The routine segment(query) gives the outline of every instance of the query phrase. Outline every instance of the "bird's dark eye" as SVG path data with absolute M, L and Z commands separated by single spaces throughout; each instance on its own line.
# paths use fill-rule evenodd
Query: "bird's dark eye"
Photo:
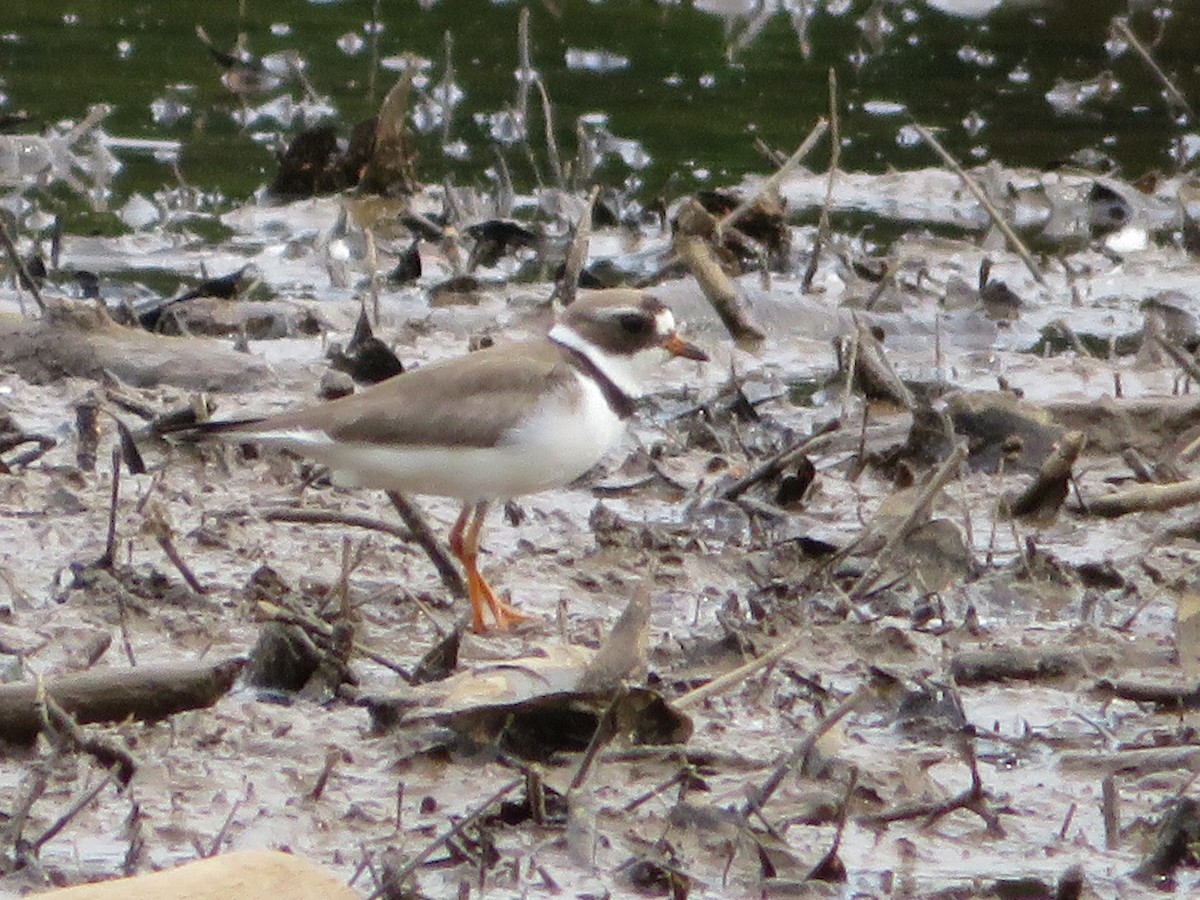
M 634 335 L 639 335 L 648 333 L 652 327 L 652 322 L 646 317 L 640 314 L 634 313 L 626 313 L 619 315 L 618 320 L 622 328 L 627 334 Z

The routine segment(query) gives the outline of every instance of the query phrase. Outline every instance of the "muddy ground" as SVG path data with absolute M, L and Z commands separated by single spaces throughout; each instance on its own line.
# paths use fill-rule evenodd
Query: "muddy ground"
M 713 357 L 708 364 L 670 362 L 657 373 L 625 444 L 575 485 L 518 500 L 493 515 L 483 571 L 533 620 L 513 634 L 463 635 L 458 671 L 494 675 L 535 670 L 526 658 L 597 649 L 631 599 L 648 599 L 644 659 L 625 659 L 625 681 L 678 705 L 676 743 L 637 744 L 621 728 L 593 756 L 498 728 L 448 728 L 383 660 L 408 672 L 464 616 L 425 554 L 414 543 L 367 528 L 280 521 L 271 511 L 320 510 L 399 522 L 383 495 L 334 489 L 295 459 L 140 442 L 148 471 L 121 475 L 116 509 L 116 558 L 106 567 L 114 417 L 102 412 L 98 460 L 80 459 L 75 409 L 87 395 L 137 430 L 133 405 L 154 414 L 181 406 L 199 389 L 218 401 L 217 417 L 263 413 L 314 401 L 330 343 L 348 341 L 363 299 L 374 308 L 367 279 L 392 270 L 412 235 L 398 227 L 366 241 L 335 228 L 342 201 L 252 204 L 224 216 L 231 237 L 216 244 L 190 235 L 187 226 L 149 228 L 120 239 L 66 236 L 62 268 L 96 271 L 112 310 L 173 294 L 146 284 L 188 283 L 254 263 L 270 299 L 194 302 L 182 321 L 193 336 L 157 336 L 81 316 L 38 316 L 32 298 L 10 280 L 0 290 L 0 402 L 16 430 L 48 439 L 5 449 L 0 477 L 0 663 L 9 679 L 248 655 L 265 627 L 261 592 L 251 588 L 273 573 L 280 596 L 312 616 L 353 623 L 355 684 L 285 693 L 239 684 L 209 707 L 155 721 L 85 726 L 136 761 L 124 789 L 111 784 L 49 831 L 106 773 L 89 757 L 44 738 L 0 755 L 1 895 L 151 870 L 227 849 L 282 847 L 354 881 L 369 896 L 1144 896 L 1154 884 L 1188 892 L 1199 883 L 1186 845 L 1195 832 L 1196 507 L 1174 507 L 1102 518 L 1088 501 L 1140 482 L 1184 481 L 1194 469 L 1188 377 L 1161 344 L 1196 346 L 1200 266 L 1188 251 L 1185 185 L 1162 182 L 1151 195 L 1113 184 L 1130 206 L 1131 229 L 1103 234 L 1087 217 L 1091 178 L 988 169 L 1011 218 L 1038 239 L 1037 274 L 983 231 L 987 218 L 953 176 L 940 171 L 845 177 L 833 211 L 887 220 L 896 238 L 827 233 L 806 291 L 824 176 L 797 175 L 784 184 L 790 245 L 768 271 L 735 276 L 767 338 L 753 351 L 737 348 L 690 274 L 664 269 L 652 287 Z M 409 367 L 465 352 L 481 335 L 500 340 L 545 329 L 546 280 L 532 276 L 536 253 L 505 255 L 453 297 L 435 288 L 455 273 L 444 244 L 420 243 L 424 274 L 398 287 L 377 276 L 377 333 Z M 657 270 L 670 252 L 670 234 L 645 221 L 636 228 L 597 228 L 590 262 L 631 281 Z M 1072 430 L 1086 439 L 1061 508 L 1004 514 L 1014 495 Z M 864 378 L 847 387 L 842 367 L 873 352 L 862 327 L 878 329 L 883 354 L 913 396 L 864 399 Z M 731 491 L 773 455 L 837 420 L 841 428 L 787 459 L 783 472 Z M 376 729 L 357 698 L 388 694 L 415 707 L 394 728 Z M 48 300 L 88 307 L 67 275 L 42 285 Z M 776 649 L 771 661 L 708 693 L 689 693 Z M 458 510 L 440 499 L 420 503 L 443 537 Z M 465 834 L 437 845 L 410 873 L 403 866 L 470 815 Z M 463 689 L 460 705 L 491 702 L 492 681 Z M 202 591 L 189 586 L 161 542 L 165 532 Z M 1013 296 L 979 290 L 981 263 Z M 931 473 L 944 469 L 927 508 L 914 503 Z M 1153 855 L 1166 821 L 1176 849 Z M 548 810 L 529 809 L 542 784 Z

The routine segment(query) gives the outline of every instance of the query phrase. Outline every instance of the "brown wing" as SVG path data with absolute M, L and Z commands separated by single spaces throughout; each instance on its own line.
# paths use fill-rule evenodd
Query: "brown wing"
M 491 447 L 502 435 L 529 414 L 532 398 L 567 387 L 575 375 L 557 347 L 544 341 L 500 345 L 400 375 L 372 387 L 359 394 L 263 420 L 252 431 L 320 430 L 342 441 L 412 445 L 450 444 L 472 447 Z

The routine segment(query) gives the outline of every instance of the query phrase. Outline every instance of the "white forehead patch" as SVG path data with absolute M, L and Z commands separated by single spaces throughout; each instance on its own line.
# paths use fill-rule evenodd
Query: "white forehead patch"
M 672 313 L 669 309 L 665 308 L 656 313 L 655 319 L 656 333 L 663 338 L 669 337 L 676 329 L 675 319 Z

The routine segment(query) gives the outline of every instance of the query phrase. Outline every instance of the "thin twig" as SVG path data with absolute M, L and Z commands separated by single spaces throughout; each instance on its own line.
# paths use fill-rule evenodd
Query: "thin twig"
M 774 477 L 783 471 L 794 461 L 818 445 L 824 443 L 829 436 L 841 428 L 840 419 L 833 419 L 821 427 L 818 431 L 799 440 L 768 458 L 754 470 L 725 489 L 720 495 L 723 500 L 735 500 L 757 483 Z
M 103 790 L 115 781 L 115 776 L 111 773 L 107 773 L 103 779 L 94 787 L 82 796 L 38 837 L 31 843 L 30 847 L 33 855 L 36 855 L 42 846 L 61 832 L 71 820 L 96 799 Z
M 683 709 L 689 706 L 693 706 L 743 681 L 751 675 L 777 661 L 796 647 L 804 636 L 798 636 L 781 643 L 760 656 L 686 693 L 672 702 L 672 706 L 677 709 Z
M 838 86 L 835 68 L 831 67 L 828 71 L 830 134 L 831 144 L 830 158 L 825 197 L 819 215 L 817 230 L 810 253 L 810 258 L 801 283 L 801 290 L 805 293 L 809 292 L 817 272 L 821 253 L 830 231 L 830 212 L 840 160 L 840 118 L 838 112 Z
M 112 478 L 110 494 L 110 504 L 105 553 L 97 564 L 99 568 L 108 569 L 112 567 L 116 560 L 116 548 L 117 514 L 120 486 L 120 476 L 122 460 L 122 451 L 119 444 L 113 447 L 112 456 Z
M 1150 339 L 1161 348 L 1194 381 L 1200 383 L 1200 365 L 1185 351 L 1181 349 L 1158 333 L 1151 333 Z
M 18 274 L 18 284 L 27 288 L 35 300 L 40 310 L 43 314 L 48 310 L 37 286 L 20 256 L 3 220 L 0 218 L 0 243 L 3 243 L 12 263 Z
M 599 185 L 594 185 L 589 193 L 585 206 L 576 224 L 575 232 L 566 256 L 562 278 L 556 286 L 552 299 L 556 297 L 563 307 L 568 307 L 574 302 L 577 293 L 579 277 L 587 261 L 591 234 L 593 226 L 593 209 L 599 193 Z
M 955 173 L 983 207 L 996 226 L 1000 230 L 1014 250 L 1021 258 L 1036 281 L 1045 287 L 1045 280 L 1028 248 L 987 196 L 981 185 L 967 172 L 928 129 L 917 123 L 913 123 L 913 127 L 923 139 Z
M 776 191 L 782 182 L 803 160 L 828 130 L 828 121 L 823 117 L 818 119 L 810 133 L 795 151 L 774 174 L 761 183 L 755 193 L 747 197 L 732 210 L 719 220 L 716 226 L 716 236 L 719 244 L 725 229 L 734 224 L 757 203 L 759 198 Z
M 295 625 L 317 635 L 328 643 L 334 637 L 334 626 L 303 611 L 263 600 L 259 600 L 256 606 L 264 616 L 281 623 Z M 351 645 L 354 652 L 396 673 L 407 683 L 413 684 L 412 675 L 402 666 L 371 647 L 355 639 Z
M 742 811 L 743 817 L 748 817 L 763 808 L 788 774 L 798 765 L 803 763 L 819 739 L 857 707 L 873 689 L 868 685 L 862 685 L 818 724 L 791 753 L 784 757 L 761 787 L 746 802 Z
M 160 547 L 191 589 L 198 594 L 208 594 L 208 588 L 201 584 L 194 573 L 180 554 L 171 537 L 168 533 L 163 532 L 155 535 L 156 540 Z
M 543 114 L 547 151 L 557 187 L 561 190 L 566 190 L 563 168 L 556 140 L 554 134 L 552 105 L 546 88 L 540 75 L 535 81 L 541 99 Z
M 455 598 L 463 598 L 467 596 L 466 585 L 442 543 L 433 533 L 420 511 L 405 497 L 397 491 L 387 491 L 387 496 L 411 532 L 411 536 L 424 550 L 437 570 L 442 582 Z
M 1114 17 L 1112 24 L 1130 44 L 1147 65 L 1151 71 L 1160 81 L 1171 98 L 1188 113 L 1189 117 L 1195 117 L 1191 106 L 1185 97 L 1156 62 L 1148 50 L 1132 31 L 1125 17 Z
M 598 720 L 592 736 L 578 766 L 575 774 L 570 783 L 570 790 L 577 790 L 583 785 L 591 766 L 602 746 L 612 737 L 618 704 L 624 699 L 627 694 L 625 687 L 621 686 L 615 691 L 611 700 Z
M 491 806 L 526 782 L 523 776 L 509 782 L 486 799 L 464 818 L 450 827 L 432 842 L 424 847 L 415 857 L 397 871 L 392 880 L 392 886 L 399 887 L 438 849 L 459 835 L 485 814 Z M 375 900 L 384 895 L 384 889 L 381 887 L 368 896 L 368 900 Z
M 907 536 L 915 529 L 934 500 L 949 481 L 957 475 L 962 462 L 966 459 L 968 451 L 966 441 L 956 445 L 942 465 L 935 471 L 921 490 L 907 516 L 891 533 L 881 550 L 873 556 L 869 565 L 849 592 L 851 600 L 861 599 L 877 581 Z

